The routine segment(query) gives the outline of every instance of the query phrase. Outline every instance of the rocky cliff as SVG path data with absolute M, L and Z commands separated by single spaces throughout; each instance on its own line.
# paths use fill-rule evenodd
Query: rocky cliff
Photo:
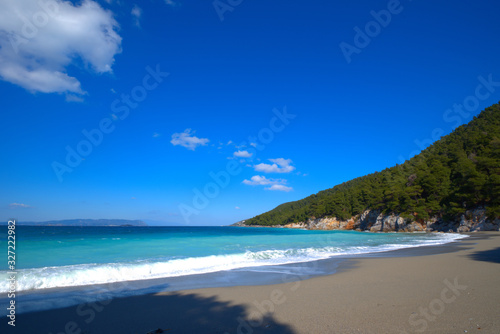
M 294 223 L 283 226 L 287 228 L 301 228 L 315 230 L 351 230 L 377 232 L 464 232 L 491 231 L 500 231 L 500 219 L 496 219 L 492 221 L 488 219 L 484 208 L 479 208 L 467 212 L 461 216 L 459 221 L 445 222 L 439 218 L 435 218 L 425 221 L 416 221 L 410 218 L 405 218 L 395 214 L 383 214 L 379 211 L 373 210 L 368 210 L 346 221 L 339 220 L 335 218 L 326 217 L 317 219 L 312 218 L 305 222 Z

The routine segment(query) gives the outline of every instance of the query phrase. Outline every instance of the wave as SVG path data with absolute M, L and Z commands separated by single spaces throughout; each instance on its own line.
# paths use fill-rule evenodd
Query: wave
M 386 244 L 378 246 L 362 246 L 336 247 L 328 246 L 316 248 L 312 247 L 299 249 L 248 251 L 244 253 L 173 259 L 162 261 L 150 261 L 146 260 L 126 263 L 86 264 L 27 269 L 17 270 L 17 291 L 26 291 L 53 288 L 79 286 L 172 277 L 208 273 L 235 269 L 306 262 L 319 260 L 341 255 L 354 255 L 383 252 L 392 250 L 415 247 L 445 244 L 467 236 L 456 234 L 444 234 L 434 239 L 415 239 L 408 243 L 402 243 Z M 6 293 L 9 289 L 7 277 L 9 273 L 5 271 L 0 271 L 0 293 Z

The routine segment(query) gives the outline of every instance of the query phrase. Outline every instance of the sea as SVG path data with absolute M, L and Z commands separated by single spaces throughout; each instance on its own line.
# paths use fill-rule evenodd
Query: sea
M 379 254 L 399 249 L 446 244 L 465 237 L 459 234 L 447 233 L 374 233 L 351 231 L 319 231 L 279 228 L 235 227 L 68 227 L 17 226 L 15 256 L 16 300 L 18 313 L 63 307 L 122 296 L 197 288 L 227 286 L 269 284 L 335 273 L 338 261 L 329 261 L 327 265 L 318 266 L 321 260 L 344 259 L 355 256 Z M 0 305 L 7 305 L 7 294 L 11 288 L 9 278 L 12 274 L 7 261 L 7 226 L 0 226 L 0 248 L 4 254 L 4 260 L 0 261 Z

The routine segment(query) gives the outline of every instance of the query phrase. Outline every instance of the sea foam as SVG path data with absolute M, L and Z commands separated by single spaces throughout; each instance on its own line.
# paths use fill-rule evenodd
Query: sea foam
M 243 253 L 167 259 L 162 261 L 154 260 L 144 260 L 131 262 L 109 263 L 96 263 L 25 269 L 17 270 L 17 291 L 24 291 L 54 288 L 91 285 L 118 282 L 122 282 L 200 274 L 243 268 L 306 262 L 324 259 L 342 255 L 356 255 L 382 252 L 399 249 L 442 244 L 466 237 L 458 234 L 443 234 L 438 237 L 430 239 L 416 239 L 410 242 L 386 244 L 377 246 L 319 247 L 311 247 L 285 250 L 275 249 L 256 251 L 247 251 Z M 6 293 L 9 289 L 8 282 L 9 272 L 0 270 L 0 293 Z

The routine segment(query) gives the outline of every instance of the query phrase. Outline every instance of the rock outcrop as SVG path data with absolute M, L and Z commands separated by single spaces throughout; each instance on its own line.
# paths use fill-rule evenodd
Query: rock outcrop
M 247 227 L 250 225 L 245 224 L 246 220 L 241 220 L 243 221 L 240 221 L 230 225 L 230 226 L 243 227 Z
M 477 208 L 462 215 L 459 221 L 446 222 L 439 218 L 434 218 L 424 221 L 417 221 L 411 218 L 406 218 L 396 214 L 384 214 L 376 210 L 366 210 L 361 214 L 344 221 L 333 217 L 315 218 L 311 218 L 306 222 L 301 222 L 284 225 L 285 228 L 296 228 L 314 230 L 350 230 L 378 232 L 457 232 L 500 231 L 500 219 L 488 220 L 485 209 L 483 208 Z
M 496 219 L 492 221 L 488 220 L 485 214 L 485 210 L 481 208 L 468 212 L 461 216 L 459 227 L 457 228 L 457 232 L 465 232 L 488 231 L 499 231 L 500 219 Z

